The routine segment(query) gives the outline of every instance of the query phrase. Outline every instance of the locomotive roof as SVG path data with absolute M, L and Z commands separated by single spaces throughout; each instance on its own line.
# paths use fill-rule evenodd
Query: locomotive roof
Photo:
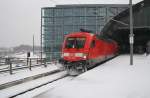
M 94 36 L 95 35 L 98 39 L 107 41 L 108 42 L 113 42 L 115 41 L 111 39 L 104 35 L 99 35 L 87 32 L 75 32 L 71 33 L 65 36 L 67 37 L 71 37 L 80 36 L 84 37 L 85 36 Z
M 71 33 L 65 36 L 68 36 L 66 37 L 73 36 L 93 36 L 94 34 L 87 32 L 74 32 L 72 33 Z

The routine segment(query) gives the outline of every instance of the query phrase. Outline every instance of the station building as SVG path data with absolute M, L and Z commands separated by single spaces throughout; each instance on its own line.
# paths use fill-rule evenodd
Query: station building
M 148 49 L 150 52 L 150 0 L 144 0 L 138 3 L 133 6 L 133 25 L 134 43 L 134 53 L 145 53 Z M 103 33 L 102 35 L 109 38 L 113 39 L 117 41 L 120 47 L 120 51 L 123 53 L 129 53 L 130 51 L 129 37 L 130 31 L 130 20 L 129 9 L 126 9 L 117 15 L 110 21 L 105 25 L 102 31 Z
M 117 15 L 121 12 L 128 8 L 128 5 L 122 4 L 94 4 L 86 5 L 80 4 L 82 5 L 56 5 L 56 7 L 45 7 L 41 9 L 41 34 L 43 51 L 46 55 L 46 58 L 51 60 L 60 58 L 61 46 L 62 43 L 64 38 L 64 35 L 73 32 L 77 32 L 81 30 L 79 29 L 86 29 L 92 31 L 93 33 L 100 34 L 101 31 L 107 22 L 112 18 Z

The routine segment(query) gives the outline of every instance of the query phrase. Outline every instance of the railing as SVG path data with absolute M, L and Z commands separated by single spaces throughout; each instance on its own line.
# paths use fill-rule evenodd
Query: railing
M 0 58 L 0 73 L 3 72 L 10 72 L 8 73 L 13 74 L 13 71 L 16 70 L 20 69 L 29 68 L 29 70 L 32 70 L 32 67 L 42 66 L 47 67 L 47 63 L 48 63 L 45 58 L 40 59 L 42 58 Z

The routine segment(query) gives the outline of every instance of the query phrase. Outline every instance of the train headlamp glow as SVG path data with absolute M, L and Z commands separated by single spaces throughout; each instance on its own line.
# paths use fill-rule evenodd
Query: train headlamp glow
M 63 56 L 69 56 L 69 53 L 64 53 Z
M 88 58 L 86 57 L 88 56 L 83 56 L 84 59 Z
M 64 53 L 62 54 L 64 58 L 64 56 L 69 56 L 69 53 Z
M 87 58 L 87 54 L 83 53 L 75 53 L 75 55 L 73 56 L 77 57 L 81 57 L 86 59 Z M 70 55 L 70 53 L 62 53 L 62 57 L 69 57 Z
M 87 56 L 87 54 L 83 53 L 75 53 L 75 57 L 79 57 L 86 58 Z

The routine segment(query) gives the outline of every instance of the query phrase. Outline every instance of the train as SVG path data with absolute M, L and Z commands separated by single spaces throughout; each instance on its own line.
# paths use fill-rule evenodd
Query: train
M 118 53 L 119 47 L 116 41 L 106 38 L 102 36 L 97 35 L 89 32 L 83 31 L 80 32 L 77 32 L 71 33 L 65 36 L 64 43 L 63 41 L 62 48 L 62 53 L 60 61 L 62 63 L 64 67 L 67 71 L 69 75 L 78 75 L 84 72 L 85 72 L 96 65 L 97 64 L 107 60 L 117 55 Z

